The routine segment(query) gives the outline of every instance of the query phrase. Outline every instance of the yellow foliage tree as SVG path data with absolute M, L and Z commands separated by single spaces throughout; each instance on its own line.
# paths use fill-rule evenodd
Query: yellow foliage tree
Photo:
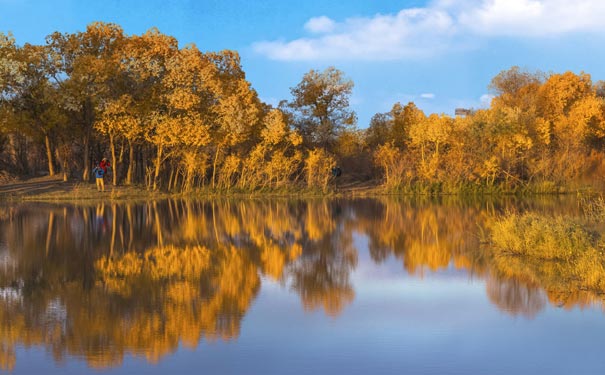
M 331 179 L 331 169 L 336 166 L 336 161 L 333 156 L 323 149 L 312 149 L 309 153 L 305 161 L 305 169 L 307 182 L 307 186 L 311 188 L 318 188 L 325 192 L 328 188 L 328 185 Z

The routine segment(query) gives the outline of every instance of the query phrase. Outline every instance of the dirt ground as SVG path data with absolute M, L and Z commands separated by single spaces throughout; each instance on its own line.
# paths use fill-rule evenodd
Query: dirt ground
M 103 193 L 96 191 L 96 186 L 93 182 L 88 183 L 79 181 L 70 181 L 64 182 L 60 176 L 49 177 L 47 176 L 0 184 L 0 200 L 40 199 L 44 200 L 65 199 L 126 199 L 135 197 L 140 199 L 144 196 L 151 198 L 158 198 L 157 194 L 151 193 L 143 189 L 134 187 L 118 186 L 113 186 L 109 183 L 104 184 L 106 191 Z M 362 195 L 373 192 L 376 188 L 376 184 L 371 182 L 357 183 L 344 181 L 341 183 L 337 183 L 335 187 L 336 194 L 349 195 Z
M 68 181 L 64 182 L 60 176 L 49 177 L 45 177 L 33 178 L 4 184 L 0 184 L 0 200 L 67 200 L 74 199 L 78 200 L 83 199 L 127 199 L 135 197 L 140 198 L 147 195 L 151 198 L 156 195 L 134 187 L 119 186 L 113 187 L 110 182 L 105 184 L 105 192 L 98 192 L 94 183 L 90 183 L 78 181 Z
M 75 182 L 64 182 L 60 176 L 55 177 L 41 177 L 18 181 L 0 185 L 0 197 L 4 197 L 34 195 L 52 192 L 68 192 L 72 190 L 76 184 Z

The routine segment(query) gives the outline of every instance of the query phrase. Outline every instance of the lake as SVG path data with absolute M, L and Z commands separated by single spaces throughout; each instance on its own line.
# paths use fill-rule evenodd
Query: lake
M 146 373 L 275 374 L 605 374 L 604 350 L 605 323 L 604 294 L 546 281 L 521 263 L 512 271 L 492 254 L 488 240 L 489 222 L 506 213 L 530 211 L 545 215 L 580 215 L 575 197 L 544 197 L 524 200 L 511 198 L 492 200 L 335 199 L 299 200 L 171 200 L 141 203 L 42 204 L 38 202 L 0 205 L 0 370 L 16 374 Z

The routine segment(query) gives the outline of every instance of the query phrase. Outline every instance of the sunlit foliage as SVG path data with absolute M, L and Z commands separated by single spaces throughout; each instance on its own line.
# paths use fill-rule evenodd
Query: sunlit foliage
M 323 149 L 312 149 L 309 153 L 305 161 L 305 169 L 308 188 L 318 188 L 324 191 L 326 191 L 331 178 L 331 169 L 336 167 L 336 161 L 334 157 Z
M 94 21 L 83 32 L 50 34 L 43 45 L 17 45 L 12 35 L 0 34 L 0 161 L 12 174 L 27 175 L 44 168 L 51 176 L 60 170 L 65 178 L 89 180 L 92 164 L 105 157 L 111 159 L 112 184 L 139 184 L 154 190 L 189 192 L 201 189 L 247 191 L 310 187 L 326 190 L 330 172 L 322 167 L 309 174 L 309 166 L 317 164 L 317 149 L 332 156 L 335 164 L 341 166 L 347 182 L 382 181 L 388 189 L 432 193 L 470 191 L 556 191 L 582 184 L 601 184 L 599 176 L 605 173 L 605 98 L 602 82 L 593 83 L 588 73 L 532 73 L 515 66 L 496 75 L 488 86 L 494 97 L 489 107 L 453 118 L 443 114 L 426 114 L 413 103 L 395 103 L 389 112 L 376 114 L 369 123 L 357 128 L 357 116 L 350 106 L 354 83 L 335 67 L 308 71 L 277 108 L 262 102 L 247 78 L 237 51 L 204 52 L 193 44 L 180 47 L 178 41 L 154 28 L 141 35 L 127 35 L 119 25 Z
M 413 169 L 412 177 L 420 184 L 444 184 L 454 188 L 465 186 L 491 190 L 499 188 L 509 191 L 523 189 L 542 191 L 542 187 L 549 186 L 551 190 L 572 186 L 579 181 L 598 184 L 604 160 L 603 146 L 605 119 L 604 97 L 597 95 L 598 85 L 593 84 L 588 74 L 567 72 L 559 74 L 530 73 L 514 67 L 497 75 L 489 86 L 495 95 L 488 109 L 473 111 L 467 116 L 452 118 L 434 114 L 424 118 L 409 105 L 403 108 L 397 103 L 390 113 L 375 115 L 367 132 L 367 142 L 375 147 L 390 144 L 404 150 Z M 386 152 L 386 148 L 373 158 L 383 172 L 386 187 L 403 185 L 409 177 L 401 175 L 399 183 L 393 180 L 392 168 L 385 168 Z M 404 129 L 392 133 L 397 128 Z

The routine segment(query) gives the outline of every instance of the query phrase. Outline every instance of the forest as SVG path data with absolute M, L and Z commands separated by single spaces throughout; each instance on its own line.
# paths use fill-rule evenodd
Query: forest
M 85 32 L 48 34 L 44 45 L 18 45 L 11 34 L 0 33 L 0 182 L 37 175 L 62 175 L 64 180 L 92 181 L 91 171 L 95 163 L 106 156 L 112 164 L 111 183 L 115 185 L 137 185 L 146 189 L 173 192 L 212 191 L 328 191 L 334 187 L 332 168 L 339 166 L 343 173 L 338 182 L 368 182 L 395 192 L 443 193 L 464 192 L 555 192 L 587 185 L 601 187 L 605 170 L 605 81 L 593 82 L 589 74 L 582 72 L 547 73 L 532 72 L 516 67 L 498 73 L 488 85 L 494 97 L 488 109 L 470 109 L 466 115 L 426 114 L 413 103 L 394 103 L 390 112 L 375 114 L 369 124 L 359 124 L 349 103 L 354 83 L 335 67 L 309 71 L 277 107 L 262 102 L 246 77 L 237 51 L 202 52 L 194 45 L 179 46 L 178 40 L 154 28 L 141 35 L 126 35 L 120 25 L 98 22 L 88 25 Z

